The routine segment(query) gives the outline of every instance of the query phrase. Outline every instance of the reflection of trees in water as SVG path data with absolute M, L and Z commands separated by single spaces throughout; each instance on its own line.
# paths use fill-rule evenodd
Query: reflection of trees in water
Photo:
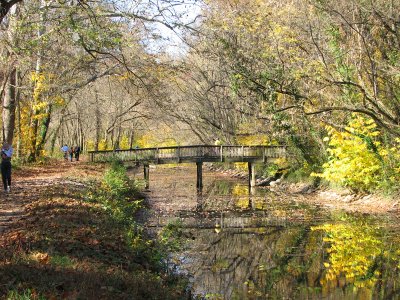
M 350 280 L 343 280 L 343 272 L 335 273 L 335 278 L 331 277 L 328 290 L 326 280 L 329 269 L 326 264 L 332 256 L 332 246 L 342 244 L 343 236 L 337 235 L 335 244 L 331 240 L 327 246 L 325 233 L 321 230 L 311 230 L 307 227 L 300 226 L 288 228 L 279 226 L 260 229 L 234 230 L 222 230 L 219 234 L 211 230 L 200 230 L 194 244 L 195 254 L 189 255 L 193 260 L 189 268 L 189 272 L 194 275 L 194 289 L 196 293 L 220 295 L 225 299 L 303 299 L 311 297 L 329 296 L 342 299 L 367 296 L 368 298 L 386 299 L 397 292 L 396 287 L 400 283 L 398 278 L 399 272 L 398 260 L 400 252 L 392 251 L 383 251 L 385 243 L 375 243 L 381 236 L 376 236 L 377 232 L 369 230 L 364 231 L 356 224 L 346 230 L 345 239 L 360 240 L 360 249 L 356 254 L 348 254 L 355 249 L 343 247 L 340 251 L 344 251 L 343 258 L 349 260 L 343 264 L 349 267 L 360 268 L 361 262 L 366 261 L 368 265 L 363 265 L 367 271 L 359 279 L 372 285 L 362 285 Z M 369 249 L 364 254 L 361 248 L 365 246 Z M 373 249 L 372 245 L 376 245 L 381 250 Z M 327 253 L 327 248 L 331 253 Z
M 320 281 L 324 295 L 328 295 L 339 287 L 343 290 L 344 295 L 351 294 L 362 295 L 363 298 L 368 299 L 378 298 L 383 299 L 392 299 L 393 295 L 399 295 L 400 289 L 397 287 L 400 282 L 398 277 L 399 273 L 399 269 L 400 247 L 397 235 L 387 235 L 387 230 L 380 226 L 372 225 L 365 222 L 361 219 L 346 215 L 344 223 L 328 223 L 311 229 L 321 231 L 324 235 L 323 241 L 327 244 L 326 250 L 328 255 L 324 262 L 325 269 Z M 397 275 L 393 281 L 393 274 Z
M 307 232 L 302 228 L 285 229 L 281 227 L 273 227 L 266 229 L 248 231 L 223 231 L 218 234 L 203 230 L 199 235 L 193 248 L 196 249 L 196 255 L 195 262 L 190 268 L 195 277 L 195 286 L 196 292 L 221 294 L 227 299 L 232 299 L 236 297 L 240 300 L 249 295 L 266 295 L 265 289 L 277 290 L 279 296 L 291 296 L 294 286 L 286 284 L 286 279 L 282 272 L 281 267 L 288 264 L 294 254 L 292 249 L 297 249 L 301 243 L 301 239 Z M 282 278 L 275 282 L 270 280 L 276 278 Z

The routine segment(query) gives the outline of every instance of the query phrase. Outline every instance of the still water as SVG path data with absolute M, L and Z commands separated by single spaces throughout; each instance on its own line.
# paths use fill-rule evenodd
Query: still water
M 334 211 L 305 204 L 305 195 L 285 195 L 261 187 L 249 190 L 246 181 L 235 179 L 216 173 L 204 171 L 204 191 L 199 195 L 196 189 L 196 172 L 194 166 L 181 166 L 175 167 L 158 166 L 150 171 L 150 190 L 148 194 L 151 210 L 147 212 L 146 224 L 147 228 L 160 228 L 172 222 L 178 222 L 183 229 L 186 240 L 184 250 L 170 255 L 174 270 L 189 277 L 192 298 L 205 299 L 400 299 L 400 244 L 398 220 L 391 216 L 372 216 Z

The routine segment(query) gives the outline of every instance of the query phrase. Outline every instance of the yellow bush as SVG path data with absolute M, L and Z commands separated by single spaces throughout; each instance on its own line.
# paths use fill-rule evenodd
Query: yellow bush
M 95 148 L 95 144 L 93 140 L 88 140 L 86 144 L 87 146 L 87 150 L 90 151 L 94 151 Z
M 323 172 L 318 174 L 313 173 L 312 175 L 324 178 L 330 182 L 345 186 L 357 191 L 370 191 L 380 186 L 384 179 L 388 160 L 398 156 L 397 151 L 385 148 L 377 138 L 381 134 L 376 128 L 376 124 L 372 119 L 368 119 L 356 114 L 354 114 L 345 131 L 339 131 L 331 127 L 327 127 L 329 135 L 324 140 L 329 142 L 328 145 L 329 161 L 323 165 Z M 396 179 L 392 176 L 391 180 Z
M 107 141 L 105 139 L 101 139 L 103 140 L 100 140 L 98 146 L 98 150 L 106 150 L 108 149 L 107 145 Z
M 119 145 L 120 149 L 129 149 L 130 147 L 130 142 L 129 137 L 124 135 L 121 139 Z

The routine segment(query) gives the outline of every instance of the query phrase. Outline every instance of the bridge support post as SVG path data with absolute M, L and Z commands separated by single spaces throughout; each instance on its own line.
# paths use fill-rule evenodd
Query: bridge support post
M 197 181 L 196 186 L 198 190 L 201 190 L 203 186 L 202 177 L 202 168 L 203 162 L 196 162 L 197 170 Z
M 145 185 L 145 189 L 148 189 L 149 187 L 149 165 L 145 164 L 144 165 L 144 175 Z
M 256 179 L 255 168 L 255 164 L 250 162 L 248 162 L 248 167 L 249 181 L 249 185 L 250 187 L 254 187 L 256 184 Z

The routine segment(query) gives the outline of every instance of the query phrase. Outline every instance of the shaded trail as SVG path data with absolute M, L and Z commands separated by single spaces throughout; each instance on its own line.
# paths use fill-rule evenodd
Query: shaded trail
M 79 162 L 66 162 L 62 161 L 50 165 L 40 166 L 33 166 L 25 167 L 21 170 L 13 170 L 13 178 L 11 192 L 7 193 L 3 191 L 0 192 L 0 235 L 6 231 L 19 220 L 24 218 L 26 211 L 26 206 L 38 200 L 46 189 L 51 186 L 58 186 L 69 181 L 64 177 L 73 176 L 75 171 L 84 172 L 82 169 L 88 169 L 86 173 L 88 174 L 91 170 L 85 163 Z

